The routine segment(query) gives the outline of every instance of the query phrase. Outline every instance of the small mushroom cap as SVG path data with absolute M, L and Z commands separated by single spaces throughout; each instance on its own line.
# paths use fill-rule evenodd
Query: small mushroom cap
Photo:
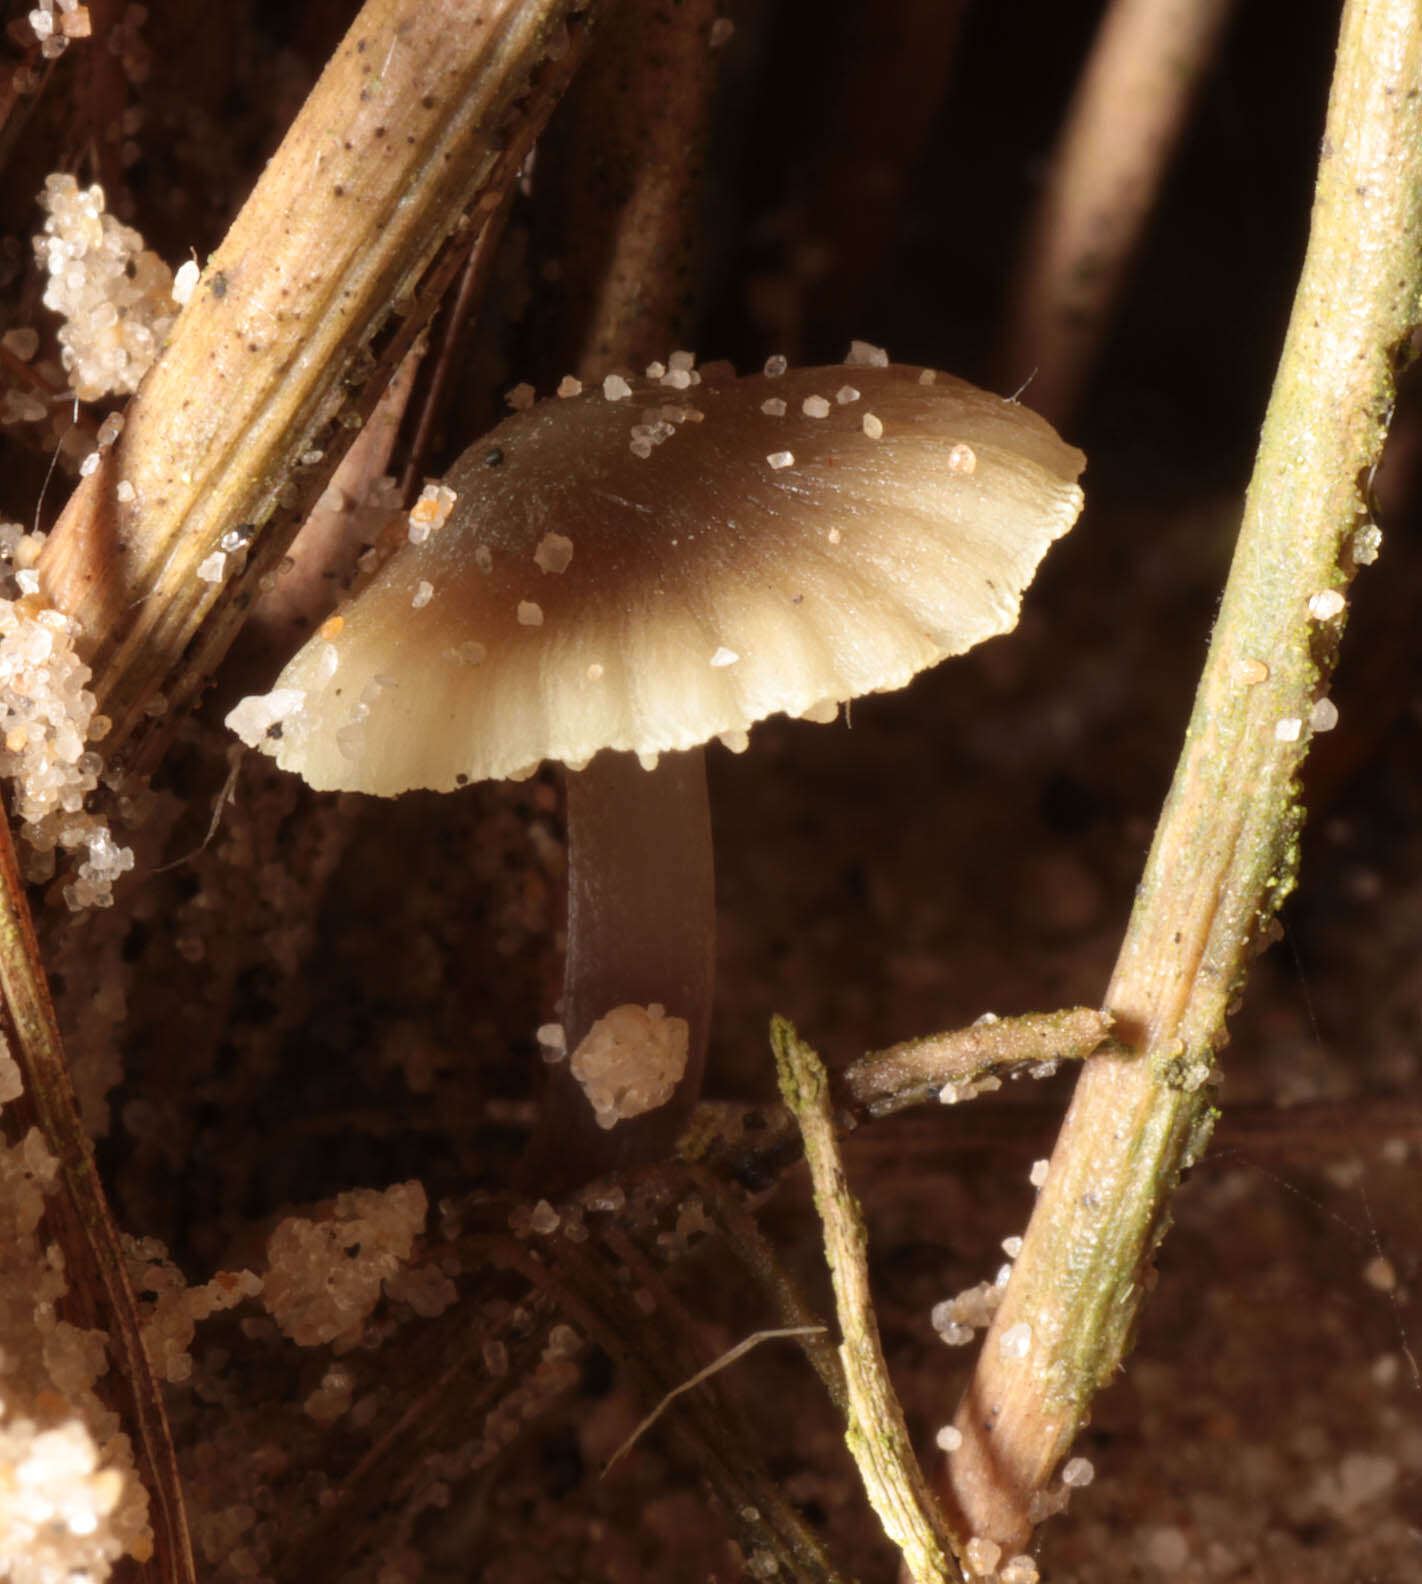
M 285 667 L 276 688 L 300 699 L 261 746 L 316 787 L 387 794 L 525 773 L 546 758 L 579 767 L 604 747 L 650 754 L 692 747 L 720 734 L 735 743 L 752 723 L 776 712 L 825 716 L 837 701 L 903 686 L 916 672 L 1015 626 L 1021 595 L 1047 548 L 1079 515 L 1083 458 L 1034 413 L 949 376 L 903 367 L 842 366 L 703 382 L 683 389 L 637 380 L 628 399 L 592 393 L 546 401 L 503 422 L 461 456 L 445 481 L 458 495 L 447 523 L 396 552 L 365 589 Z

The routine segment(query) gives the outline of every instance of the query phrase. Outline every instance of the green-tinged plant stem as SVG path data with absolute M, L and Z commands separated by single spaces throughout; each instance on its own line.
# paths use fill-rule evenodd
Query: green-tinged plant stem
M 1364 489 L 1383 446 L 1397 372 L 1422 296 L 1422 16 L 1414 0 L 1351 0 L 1345 10 L 1318 177 L 1308 251 L 1246 501 L 1238 548 L 1180 759 L 1105 1003 L 1130 1057 L 1098 1054 L 1086 1064 L 1013 1276 L 956 1419 L 964 1444 L 946 1463 L 940 1489 L 971 1532 L 1020 1546 L 1042 1508 L 1040 1495 L 1127 1348 L 1176 1182 L 1207 1142 L 1213 1120 L 1211 1079 L 1231 1002 L 1240 992 L 1250 957 L 1267 942 L 1273 914 L 1295 882 L 1302 817 L 1296 778 L 1313 730 L 1329 724 L 1326 692 L 1345 613 L 1332 607 L 1377 546 Z M 1025 1357 L 998 1345 L 1009 1328 L 1031 1329 Z
M 962 1550 L 948 1531 L 913 1452 L 903 1414 L 888 1375 L 869 1290 L 866 1237 L 861 1213 L 841 1166 L 827 1074 L 818 1057 L 784 1018 L 772 1019 L 771 1036 L 781 1093 L 799 1123 L 819 1214 L 842 1338 L 839 1350 L 846 1388 L 846 1440 L 870 1501 L 889 1539 L 900 1548 L 908 1575 L 916 1583 L 962 1579 L 953 1557 Z

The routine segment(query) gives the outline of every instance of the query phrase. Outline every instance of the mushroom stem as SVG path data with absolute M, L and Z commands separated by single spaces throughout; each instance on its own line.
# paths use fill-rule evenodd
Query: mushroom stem
M 671 1101 L 653 1111 L 602 1130 L 567 1061 L 552 1069 L 539 1122 L 523 1164 L 524 1186 L 546 1194 L 560 1192 L 601 1173 L 664 1158 L 700 1095 L 714 982 L 715 906 L 711 831 L 703 751 L 664 753 L 653 770 L 645 770 L 630 753 L 603 751 L 585 769 L 566 773 L 568 860 L 568 921 L 562 1016 L 569 1055 L 596 1021 L 617 1005 L 661 1003 L 670 1016 L 685 1018 L 690 1032 L 686 1071 Z

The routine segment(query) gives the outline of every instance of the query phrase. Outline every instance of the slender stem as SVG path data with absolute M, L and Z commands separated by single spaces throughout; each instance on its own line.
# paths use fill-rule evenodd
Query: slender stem
M 1166 172 L 1233 0 L 1114 0 L 1102 21 L 1066 120 L 1017 280 L 1001 375 L 1013 388 L 1032 375 L 1030 405 L 1057 423 L 1069 415 L 1089 373 Z
M 686 1073 L 672 1101 L 654 1111 L 603 1130 L 565 1061 L 553 1069 L 544 1108 L 524 1166 L 525 1181 L 542 1193 L 551 1193 L 602 1172 L 657 1160 L 667 1155 L 698 1097 L 703 1072 L 714 981 L 715 905 L 711 831 L 703 752 L 665 753 L 653 771 L 644 770 L 631 754 L 603 752 L 583 771 L 567 773 L 568 937 L 562 1016 L 570 1054 L 594 1022 L 618 1005 L 659 1003 L 691 1026 Z
M 772 1576 L 778 1579 L 831 1582 L 842 1578 L 819 1537 L 765 1465 L 752 1431 L 715 1378 L 682 1399 L 666 1425 L 673 1432 L 689 1421 L 702 1446 L 689 1445 L 740 1538 L 749 1563 L 757 1551 L 770 1551 L 781 1563 Z M 622 1328 L 623 1345 L 616 1351 L 602 1344 L 624 1369 L 627 1352 L 636 1352 L 661 1378 L 662 1396 L 677 1382 L 668 1378 L 667 1363 L 680 1375 L 700 1351 L 696 1343 L 702 1316 L 686 1307 L 663 1274 L 660 1259 L 654 1259 L 616 1216 L 599 1226 L 599 1242 L 636 1287 L 654 1295 L 652 1315 L 633 1314 Z M 559 1253 L 568 1269 L 587 1266 L 589 1245 L 560 1242 Z M 620 1276 L 617 1285 L 625 1296 L 626 1284 Z M 754 1562 L 745 1572 L 756 1577 Z
M 0 807 L 0 1037 L 13 1052 L 23 1077 L 24 1092 L 6 1108 L 6 1123 L 37 1124 L 60 1166 L 63 1191 L 49 1202 L 46 1212 L 70 1278 L 66 1318 L 86 1329 L 105 1329 L 114 1365 L 111 1377 L 113 1394 L 124 1409 L 138 1467 L 150 1500 L 149 1514 L 155 1537 L 154 1554 L 141 1576 L 166 1584 L 192 1584 L 196 1577 L 177 1462 L 161 1390 L 144 1347 L 137 1303 L 127 1275 L 120 1241 L 83 1127 L 16 857 L 8 819 Z
M 878 296 L 904 233 L 904 217 L 915 179 L 934 164 L 927 151 L 959 63 L 957 43 L 969 0 L 889 0 L 814 8 L 815 51 L 820 86 L 796 102 L 807 107 L 777 140 L 776 165 L 795 173 L 787 188 L 787 215 L 794 215 L 774 274 L 753 292 L 753 314 L 768 344 L 794 361 L 818 360 L 819 349 L 842 348 L 850 332 L 864 335 L 884 306 Z M 948 176 L 941 202 L 954 214 L 970 207 Z
M 445 315 L 428 385 L 425 389 L 400 486 L 401 499 L 413 500 L 439 426 L 445 417 L 446 398 L 457 351 L 478 315 L 486 296 L 517 189 L 510 184 L 496 210 L 487 217 L 470 252 L 457 289 Z
M 729 1187 L 717 1173 L 693 1165 L 687 1174 L 708 1205 L 728 1248 L 744 1265 L 773 1306 L 782 1324 L 799 1332 L 804 1353 L 838 1411 L 848 1414 L 848 1400 L 844 1372 L 836 1346 L 828 1340 L 819 1315 L 812 1309 L 795 1279 L 778 1258 L 774 1247 L 737 1192 Z
M 331 477 L 329 487 L 306 518 L 289 546 L 288 565 L 256 601 L 234 650 L 250 655 L 248 671 L 255 671 L 249 692 L 268 688 L 277 666 L 329 615 L 354 578 L 358 556 L 368 545 L 369 526 L 357 514 L 377 480 L 386 474 L 423 356 L 423 348 L 417 344 L 405 357 L 372 412 Z M 233 677 L 224 674 L 223 686 L 234 688 Z
M 1213 1063 L 1252 954 L 1266 942 L 1269 919 L 1295 881 L 1300 820 L 1296 780 L 1322 701 L 1341 632 L 1342 594 L 1359 564 L 1377 552 L 1362 486 L 1379 457 L 1392 404 L 1395 372 L 1418 314 L 1422 283 L 1422 14 L 1414 0 L 1353 0 L 1346 6 L 1318 178 L 1308 252 L 1245 506 L 1238 548 L 1181 757 L 1106 1001 L 1117 1035 L 1135 1057 L 1094 1056 L 1084 1068 L 1017 1265 L 956 1421 L 965 1440 L 944 1471 L 944 1494 L 978 1533 L 1015 1546 L 1030 1532 L 1034 1502 L 1088 1414 L 1093 1393 L 1119 1366 L 1147 1286 L 1149 1260 L 1166 1227 L 1171 1191 L 1210 1136 Z M 999 1339 L 1025 1324 L 1032 1340 L 1026 1357 L 1005 1358 Z

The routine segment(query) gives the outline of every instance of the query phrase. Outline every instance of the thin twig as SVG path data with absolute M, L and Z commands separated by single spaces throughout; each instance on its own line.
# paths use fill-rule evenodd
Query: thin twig
M 136 1463 L 149 1495 L 155 1546 L 151 1576 L 168 1584 L 195 1584 L 196 1576 L 176 1458 L 161 1391 L 142 1341 L 137 1303 L 127 1276 L 120 1241 L 82 1124 L 18 866 L 8 819 L 0 808 L 0 1033 L 15 1053 L 25 1091 L 5 1109 L 22 1123 L 32 1119 L 59 1163 L 64 1191 L 47 1206 L 68 1273 L 74 1321 L 106 1330 L 115 1365 L 112 1377 L 134 1436 Z
M 889 1379 L 869 1290 L 866 1235 L 857 1202 L 848 1187 L 839 1158 L 827 1076 L 816 1054 L 801 1040 L 787 1020 L 772 1019 L 771 1036 L 781 1093 L 800 1124 L 820 1218 L 842 1337 L 840 1349 L 848 1396 L 846 1442 L 887 1536 L 900 1548 L 908 1573 L 915 1582 L 958 1580 L 963 1576 L 951 1558 L 963 1550 L 945 1524 L 913 1452 L 901 1408 Z
M 866 1055 L 829 1079 L 840 1131 L 850 1131 L 862 1121 L 874 1121 L 927 1102 L 949 1106 L 1000 1087 L 1002 1077 L 1050 1077 L 1061 1060 L 1082 1061 L 1109 1040 L 1110 1015 L 1088 1008 L 1074 1008 L 1051 1014 L 1024 1014 L 912 1039 Z M 679 1146 L 683 1157 L 713 1163 L 719 1172 L 744 1183 L 766 1184 L 800 1156 L 800 1136 L 789 1108 L 777 1105 L 739 1106 L 720 1102 L 704 1106 L 698 1122 L 684 1134 Z M 972 1132 L 995 1140 L 1001 1137 L 1002 1122 L 996 1117 L 990 1122 L 975 1118 Z M 745 1125 L 752 1115 L 756 1121 L 753 1130 Z
M 834 68 L 827 76 L 833 92 L 799 157 L 807 161 L 803 233 L 788 252 L 793 309 L 804 325 L 796 346 L 776 337 L 776 350 L 801 354 L 819 346 L 842 344 L 848 326 L 868 325 L 883 306 L 874 299 L 904 234 L 904 217 L 915 179 L 932 166 L 931 139 L 941 120 L 956 72 L 962 69 L 957 42 L 970 6 L 967 0 L 894 0 L 890 3 L 842 6 L 836 20 L 827 11 L 825 25 L 841 29 Z M 949 215 L 959 211 L 951 164 L 943 173 L 941 202 Z
M 497 209 L 486 217 L 471 249 L 440 334 L 438 349 L 433 358 L 431 377 L 425 389 L 400 486 L 402 500 L 411 500 L 423 471 L 443 409 L 455 348 L 482 304 L 505 231 L 516 188 L 510 184 Z
M 424 1474 L 431 1454 L 448 1454 L 489 1433 L 490 1421 L 527 1380 L 534 1379 L 551 1325 L 558 1315 L 552 1295 L 537 1288 L 522 1294 L 519 1303 L 529 1327 L 523 1336 L 511 1325 L 511 1313 L 492 1321 L 462 1301 L 406 1340 L 399 1362 L 386 1381 L 388 1415 L 354 1465 L 334 1478 L 316 1516 L 289 1536 L 274 1572 L 280 1581 L 353 1577 L 358 1558 L 370 1549 L 390 1542 L 390 1512 L 409 1501 Z M 492 1343 L 505 1348 L 505 1373 L 492 1374 L 485 1349 Z
M 1001 377 L 1012 386 L 1031 375 L 1031 405 L 1058 424 L 1070 415 L 1103 338 L 1162 183 L 1233 0 L 1114 0 L 1102 21 L 1063 128 L 1014 290 Z
M 38 42 L 26 46 L 22 59 L 12 65 L 6 73 L 0 75 L 0 170 L 5 166 L 15 145 L 38 106 L 44 89 L 50 81 L 56 62 L 43 60 Z M 30 84 L 28 93 L 22 93 L 18 85 L 23 80 Z
M 1422 298 L 1422 17 L 1414 0 L 1351 0 L 1346 7 L 1321 159 L 1308 252 L 1245 506 L 1239 542 L 1185 743 L 1106 1001 L 1133 1060 L 1097 1055 L 1084 1068 L 1019 1259 L 956 1421 L 964 1441 L 944 1470 L 944 1493 L 976 1533 L 1019 1546 L 1030 1531 L 1034 1503 L 1089 1412 L 1092 1395 L 1118 1368 L 1146 1289 L 1149 1259 L 1167 1224 L 1169 1200 L 1180 1174 L 1204 1149 L 1213 1122 L 1211 1078 L 1230 1006 L 1277 907 L 1295 883 L 1300 811 L 1296 779 L 1313 729 L 1332 724 L 1325 691 L 1341 633 L 1345 591 L 1358 565 L 1375 556 L 1378 538 L 1361 488 L 1382 451 L 1396 375 Z M 1031 1342 L 1025 1354 L 999 1344 L 1013 1327 Z
M 974 1085 L 1000 1072 L 1049 1067 L 1062 1060 L 1082 1060 L 1094 1053 L 1110 1035 L 1111 1016 L 1089 1008 L 1080 1007 L 1049 1014 L 1027 1014 L 978 1022 L 966 1028 L 910 1040 L 870 1054 L 848 1067 L 840 1083 L 851 1102 L 872 1117 L 885 1115 L 937 1096 L 946 1100 L 945 1088 L 957 1089 L 957 1098 L 969 1098 Z
M 253 686 L 265 689 L 278 665 L 326 618 L 345 595 L 357 575 L 359 557 L 369 545 L 369 514 L 363 511 L 375 485 L 386 473 L 426 349 L 420 341 L 407 353 L 369 417 L 330 478 L 329 484 L 293 538 L 278 576 L 255 602 L 236 651 L 254 650 L 266 672 Z

